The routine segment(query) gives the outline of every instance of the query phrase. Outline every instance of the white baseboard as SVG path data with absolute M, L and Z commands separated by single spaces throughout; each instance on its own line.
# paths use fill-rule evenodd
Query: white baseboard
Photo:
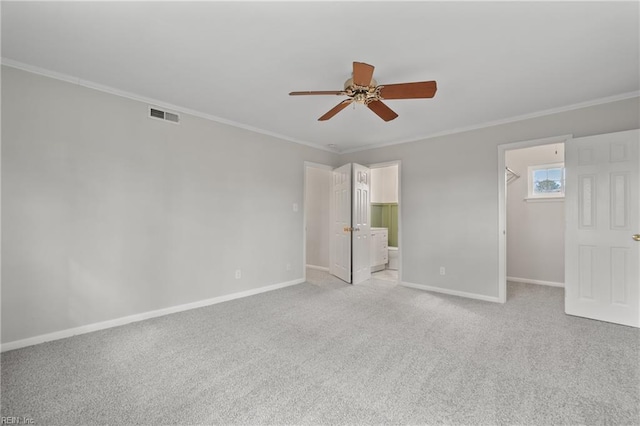
M 319 271 L 324 271 L 328 272 L 329 270 L 329 268 L 327 267 L 318 266 L 314 265 L 306 264 L 306 267 L 310 269 L 321 270 Z
M 299 284 L 305 282 L 304 278 L 271 285 L 203 300 L 128 316 L 68 329 L 28 338 L 5 343 L 1 345 L 1 352 L 17 349 L 50 341 L 57 340 L 91 332 L 119 326 L 148 319 L 216 304 L 278 289 Z
M 539 280 L 527 279 L 528 278 L 509 277 L 509 276 L 505 278 L 508 281 L 512 281 L 522 283 L 524 283 L 542 285 L 556 287 L 564 287 L 564 283 Z
M 474 299 L 496 303 L 500 303 L 499 297 L 495 297 L 466 292 L 455 290 L 445 289 L 437 287 L 433 287 L 428 285 L 411 283 L 407 282 L 401 282 L 401 285 L 407 287 L 450 295 Z

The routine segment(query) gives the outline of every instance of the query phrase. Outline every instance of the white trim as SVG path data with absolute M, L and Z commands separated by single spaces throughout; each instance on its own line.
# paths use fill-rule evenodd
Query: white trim
M 328 272 L 329 270 L 329 268 L 328 267 L 324 267 L 315 265 L 305 264 L 306 268 L 322 271 Z
M 373 145 L 369 145 L 341 151 L 307 141 L 294 138 L 201 112 L 181 107 L 157 100 L 96 83 L 61 73 L 2 57 L 0 63 L 10 67 L 56 79 L 149 104 L 155 104 L 161 107 L 172 109 L 179 112 L 240 128 L 257 133 L 300 144 L 329 152 L 340 154 L 345 154 L 424 140 L 496 126 L 539 117 L 628 99 L 640 96 L 640 91 L 634 91 L 555 108 L 540 111 L 482 123 L 406 139 Z
M 500 145 L 498 147 L 498 192 L 498 298 L 501 303 L 506 303 L 506 194 L 507 180 L 505 175 L 506 163 L 506 149 Z
M 317 163 L 309 161 L 304 161 L 304 164 L 305 168 L 308 167 L 326 170 L 332 171 L 335 168 L 331 166 L 319 163 Z
M 473 299 L 496 303 L 500 303 L 499 297 L 495 297 L 466 292 L 455 290 L 446 289 L 422 284 L 418 284 L 406 282 L 401 282 L 401 285 L 407 287 L 423 290 L 433 292 Z
M 366 167 L 368 167 L 372 169 L 375 168 L 383 168 L 397 165 L 399 168 L 402 160 L 392 160 L 390 161 L 383 162 L 371 164 Z
M 83 334 L 124 325 L 148 319 L 216 304 L 236 299 L 242 298 L 299 284 L 305 282 L 304 278 L 290 281 L 279 283 L 245 291 L 189 303 L 151 311 L 91 324 L 19 340 L 5 343 L 1 345 L 1 352 L 17 349 L 50 341 L 57 340 Z
M 63 81 L 107 93 L 136 101 L 155 105 L 161 108 L 167 109 L 246 130 L 272 137 L 308 146 L 317 149 L 333 153 L 337 153 L 338 151 L 324 146 L 255 127 L 202 112 L 162 101 L 115 88 L 53 71 L 23 63 L 2 57 L 1 64 L 9 67 Z
M 497 126 L 559 113 L 615 102 L 636 97 L 640 97 L 640 91 L 633 91 L 612 96 L 600 98 L 588 101 L 540 111 L 482 123 L 479 124 L 456 128 L 436 133 L 423 136 L 410 138 L 396 141 L 343 150 L 339 154 L 345 154 L 396 145 L 406 143 L 416 142 L 434 138 Z
M 571 134 L 557 136 L 539 139 L 506 143 L 497 146 L 498 154 L 498 174 L 497 178 L 498 190 L 498 271 L 498 296 L 500 303 L 506 303 L 506 284 L 507 280 L 506 273 L 507 262 L 506 257 L 506 181 L 505 176 L 506 158 L 506 151 L 510 150 L 557 143 L 565 143 L 574 137 Z
M 506 276 L 507 281 L 510 281 L 522 283 L 539 285 L 564 288 L 564 283 L 558 282 L 547 281 L 539 280 L 528 279 L 526 278 L 512 277 Z
M 554 197 L 528 197 L 523 199 L 523 201 L 528 202 L 563 202 L 565 198 L 564 196 L 558 196 Z

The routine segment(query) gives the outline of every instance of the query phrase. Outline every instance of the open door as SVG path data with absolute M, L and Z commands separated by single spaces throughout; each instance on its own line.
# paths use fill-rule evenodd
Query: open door
M 640 144 L 640 130 L 621 132 L 567 140 L 565 154 L 566 178 L 565 211 L 566 216 L 565 265 L 565 310 L 567 314 L 636 327 L 640 327 L 640 241 L 640 188 L 639 184 Z
M 369 193 L 370 169 L 357 164 L 347 164 L 333 170 L 331 205 L 331 232 L 330 273 L 348 283 L 358 283 L 370 278 L 370 207 Z
M 352 164 L 347 164 L 333 170 L 330 208 L 331 212 L 330 266 L 330 274 L 336 276 L 346 282 L 351 284 L 351 220 L 352 186 L 351 182 L 352 170 Z
M 370 260 L 371 246 L 370 203 L 370 169 L 358 164 L 354 163 L 352 168 L 353 172 L 353 187 L 352 196 L 353 200 L 352 217 L 352 261 L 353 283 L 356 284 L 371 278 L 371 264 Z

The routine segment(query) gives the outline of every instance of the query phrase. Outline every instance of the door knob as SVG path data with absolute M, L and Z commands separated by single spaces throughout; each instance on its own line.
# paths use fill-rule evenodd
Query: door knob
M 636 241 L 640 241 L 640 234 L 636 234 L 632 235 L 632 238 Z

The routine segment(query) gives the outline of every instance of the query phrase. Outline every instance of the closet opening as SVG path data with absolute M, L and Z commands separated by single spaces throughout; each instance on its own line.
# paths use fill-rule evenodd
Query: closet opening
M 508 300 L 508 283 L 515 285 L 519 283 L 564 287 L 565 261 L 565 217 L 564 194 L 565 188 L 564 143 L 568 136 L 512 143 L 499 146 L 499 165 L 500 169 L 499 198 L 500 234 L 499 253 L 499 300 L 503 303 Z

